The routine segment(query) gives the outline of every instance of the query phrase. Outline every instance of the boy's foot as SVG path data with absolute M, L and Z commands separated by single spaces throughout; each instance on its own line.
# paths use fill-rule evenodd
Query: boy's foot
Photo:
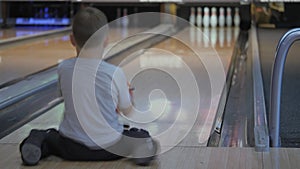
M 42 154 L 41 150 L 42 144 L 45 138 L 47 133 L 46 131 L 33 129 L 30 133 L 28 137 L 20 144 L 20 148 L 21 156 L 22 160 L 25 165 L 36 165 L 39 161 L 41 158 Z
M 156 141 L 150 138 L 148 139 L 151 141 L 146 141 L 148 142 L 144 145 L 143 145 L 135 150 L 133 156 L 136 158 L 133 158 L 134 161 L 136 165 L 144 166 L 148 166 L 154 160 L 160 149 L 160 147 L 159 142 Z M 141 158 L 137 158 L 140 156 L 141 156 Z
M 39 161 L 41 157 L 41 148 L 33 144 L 29 143 L 25 143 L 21 148 L 21 154 L 22 160 L 25 165 L 30 165 L 30 166 L 38 164 Z

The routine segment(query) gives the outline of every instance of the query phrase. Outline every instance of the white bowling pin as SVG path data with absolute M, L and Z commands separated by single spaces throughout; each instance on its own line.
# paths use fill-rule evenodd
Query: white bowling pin
M 239 8 L 238 7 L 235 8 L 234 21 L 234 25 L 237 27 L 239 27 L 240 23 Z
M 216 9 L 214 6 L 211 10 L 211 12 L 210 23 L 211 27 L 215 28 L 217 24 L 217 16 Z
M 209 13 L 209 9 L 210 8 L 206 7 L 204 9 L 203 23 L 204 27 L 207 27 L 205 28 L 209 27 L 210 18 Z
M 117 21 L 116 22 L 117 26 L 120 26 L 121 24 L 121 17 L 120 19 L 121 15 L 121 9 L 119 8 L 117 8 L 117 16 L 116 17 Z
M 127 27 L 129 23 L 129 20 L 127 14 L 127 10 L 125 7 L 123 10 L 122 24 L 123 27 Z
M 231 8 L 229 7 L 227 7 L 226 21 L 226 23 L 227 27 L 231 27 L 232 25 L 232 21 Z
M 197 22 L 196 22 L 198 27 L 201 27 L 202 25 L 202 9 L 203 8 L 199 7 L 197 9 Z
M 195 24 L 195 9 L 196 8 L 192 7 L 190 9 L 190 15 L 189 20 L 190 24 L 194 26 Z
M 219 23 L 219 27 L 224 27 L 225 23 L 225 17 L 224 8 L 222 7 L 220 7 L 219 12 L 219 21 L 218 19 Z

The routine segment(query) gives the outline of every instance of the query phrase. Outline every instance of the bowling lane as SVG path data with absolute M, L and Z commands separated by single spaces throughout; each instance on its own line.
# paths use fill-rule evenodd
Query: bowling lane
M 239 30 L 234 28 L 223 28 L 209 29 L 198 31 L 194 28 L 187 28 L 176 35 L 154 46 L 127 64 L 122 65 L 127 77 L 135 88 L 134 97 L 136 108 L 132 116 L 124 120 L 132 126 L 137 126 L 148 129 L 152 134 L 159 139 L 164 147 L 168 147 L 179 144 L 181 146 L 206 146 L 215 117 L 223 87 L 233 51 L 235 41 Z M 221 75 L 217 73 L 224 73 Z
M 56 85 L 57 78 L 56 67 L 54 67 L 41 72 L 35 75 L 31 76 L 26 76 L 26 78 L 21 78 L 22 81 L 9 86 L 1 88 L 0 103 L 1 101 L 1 118 L 3 122 L 0 134 L 0 138 L 20 127 L 26 123 L 30 120 L 43 113 L 47 111 L 47 107 L 57 104 L 59 101 L 54 99 L 57 98 Z M 62 60 L 65 58 L 57 58 L 57 53 L 61 55 L 75 50 L 69 44 L 68 40 L 63 44 L 67 44 L 71 50 L 62 49 L 61 45 L 57 47 L 51 47 L 54 49 L 44 49 L 50 50 L 56 57 L 51 57 L 46 51 L 40 55 L 49 56 L 45 59 L 51 60 L 46 64 L 57 63 L 56 59 Z M 111 29 L 110 35 L 111 39 L 110 41 L 113 45 L 115 40 L 119 41 L 123 37 L 119 36 L 124 29 Z M 126 31 L 130 34 L 136 32 L 138 32 L 143 29 L 131 29 Z M 24 65 L 31 68 L 33 64 L 36 68 L 38 67 L 30 62 L 30 65 Z M 58 49 L 65 52 L 56 52 L 57 48 Z M 36 60 L 41 60 L 39 56 L 37 56 Z M 34 42 L 40 43 L 41 40 L 37 40 Z M 67 34 L 65 38 L 70 38 Z M 8 76 L 11 77 L 11 74 L 8 73 Z M 76 55 L 74 53 L 71 57 Z M 40 49 L 38 53 L 41 53 Z M 36 45 L 33 47 L 37 47 Z M 32 62 L 36 64 L 38 63 Z M 14 83 L 14 81 L 10 82 Z M 60 39 L 61 37 L 57 38 Z
M 208 29 L 209 34 L 202 34 L 193 28 L 186 28 L 171 39 L 166 40 L 154 46 L 137 57 L 133 54 L 134 59 L 130 58 L 129 62 L 124 61 L 121 65 L 126 75 L 131 82 L 135 89 L 134 93 L 135 111 L 128 119 L 122 118 L 120 120 L 133 126 L 142 127 L 148 130 L 156 137 L 162 136 L 161 143 L 163 147 L 170 147 L 177 143 L 181 146 L 205 146 L 211 130 L 222 90 L 212 92 L 209 82 L 208 75 L 203 63 L 212 65 L 212 69 L 221 69 L 227 72 L 233 50 L 235 40 L 234 29 L 224 28 L 224 31 L 231 33 L 220 34 L 223 30 L 216 29 L 218 34 L 214 35 L 215 30 Z M 29 132 L 31 128 L 46 128 L 53 127 L 57 128 L 62 117 L 64 106 L 61 104 L 34 120 L 26 124 L 14 132 L 0 140 L 0 143 L 19 143 Z M 197 99 L 197 95 L 194 95 L 197 89 L 193 90 L 186 85 L 192 82 L 193 78 L 190 78 L 190 75 L 194 76 L 195 83 L 199 86 L 200 100 Z M 218 54 L 220 59 L 220 64 L 214 63 L 208 63 Z M 199 53 L 199 57 L 194 54 L 189 48 L 193 48 Z M 216 36 L 217 40 L 208 41 L 207 37 Z M 168 132 L 172 126 L 175 127 L 175 132 Z M 183 83 L 184 86 L 176 85 L 177 82 Z M 183 91 L 182 94 L 178 93 L 179 89 Z M 199 107 L 194 106 L 199 102 Z M 175 38 L 183 40 L 181 42 Z M 171 50 L 173 55 L 169 55 Z M 200 36 L 196 37 L 197 32 Z M 190 71 L 186 69 L 189 66 Z M 184 100 L 181 100 L 181 94 Z M 141 111 L 141 113 L 136 112 Z
M 1 73 L 0 78 L 0 84 L 3 84 L 12 80 L 20 78 L 57 64 L 59 60 L 66 59 L 75 56 L 75 52 L 69 41 L 69 37 L 67 34 L 63 36 L 50 39 L 46 39 L 39 41 L 34 41 L 18 46 L 9 47 L 4 49 L 0 50 L 0 61 L 1 65 L 0 70 Z
M 73 57 L 76 55 L 75 51 L 73 47 L 69 41 L 69 34 L 65 34 L 61 36 L 50 39 L 46 38 L 42 40 L 33 40 L 29 42 L 24 43 L 21 45 L 8 47 L 0 50 L 0 84 L 3 84 L 12 80 L 20 78 L 52 66 L 65 59 Z M 141 28 L 128 29 L 116 28 L 111 28 L 109 35 L 110 43 L 112 43 L 128 35 L 140 32 L 145 29 Z
M 54 30 L 62 29 L 64 27 L 46 26 L 39 26 L 41 27 L 35 26 L 24 26 L 22 27 L 18 26 L 20 27 L 15 27 L 8 29 L 0 29 L 0 43 L 2 39 L 3 40 L 4 40 L 12 38 L 28 36 L 33 35 L 39 34 L 43 32 Z

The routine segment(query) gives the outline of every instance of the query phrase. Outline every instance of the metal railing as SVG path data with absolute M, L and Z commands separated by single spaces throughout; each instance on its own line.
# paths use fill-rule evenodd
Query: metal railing
M 284 68 L 285 63 L 288 52 L 290 48 L 295 41 L 300 40 L 300 28 L 296 28 L 289 31 L 281 38 L 279 42 L 276 50 L 275 59 L 273 66 L 272 74 L 271 78 L 270 99 L 270 104 L 269 121 L 270 127 L 269 125 L 271 144 L 274 148 L 280 146 L 279 127 L 280 129 L 280 107 L 281 95 L 282 79 Z

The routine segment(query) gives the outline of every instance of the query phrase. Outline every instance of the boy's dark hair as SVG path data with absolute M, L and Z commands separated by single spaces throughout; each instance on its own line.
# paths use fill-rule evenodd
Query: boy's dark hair
M 96 8 L 91 7 L 87 7 L 77 12 L 73 19 L 72 30 L 75 41 L 79 48 L 82 48 L 88 39 L 98 30 L 102 27 L 107 24 L 107 19 L 104 13 L 99 10 Z

